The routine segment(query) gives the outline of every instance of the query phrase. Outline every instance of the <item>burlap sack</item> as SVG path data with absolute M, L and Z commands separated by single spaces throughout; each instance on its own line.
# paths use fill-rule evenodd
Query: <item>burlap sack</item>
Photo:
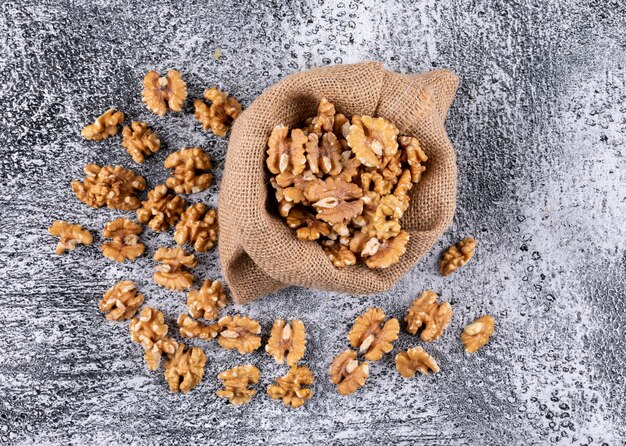
M 290 285 L 357 294 L 380 292 L 390 287 L 427 252 L 450 223 L 455 210 L 456 192 L 456 157 L 444 128 L 444 121 L 458 85 L 458 76 L 443 69 L 422 74 L 404 75 L 386 71 L 381 63 L 360 63 L 319 68 L 291 75 L 265 91 L 237 119 L 230 138 L 219 200 L 219 252 L 226 280 L 237 303 L 244 303 Z M 334 267 L 318 243 L 299 240 L 278 215 L 265 164 L 267 139 L 275 125 L 282 123 L 293 127 L 314 114 L 322 96 L 331 101 L 338 111 L 349 117 L 355 114 L 385 117 L 399 127 L 401 135 L 413 135 L 420 140 L 429 158 L 426 170 L 419 184 L 412 189 L 410 206 L 400 223 L 411 234 L 406 252 L 397 264 L 385 270 L 371 270 L 362 265 L 339 269 Z

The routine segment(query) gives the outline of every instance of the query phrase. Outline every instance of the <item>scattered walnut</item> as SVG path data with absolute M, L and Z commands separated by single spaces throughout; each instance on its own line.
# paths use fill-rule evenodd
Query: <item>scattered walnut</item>
M 86 140 L 100 141 L 108 138 L 118 133 L 118 125 L 122 124 L 124 120 L 124 113 L 117 111 L 114 109 L 109 109 L 102 115 L 96 119 L 94 123 L 86 126 L 82 130 L 82 135 Z
M 363 209 L 363 201 L 357 200 L 363 196 L 361 188 L 354 184 L 330 177 L 326 180 L 313 183 L 305 191 L 306 198 L 311 202 L 318 212 L 317 216 L 318 218 L 331 224 L 335 224 L 348 221 L 360 214 Z
M 296 365 L 300 359 L 304 356 L 306 348 L 306 334 L 305 327 L 302 321 L 294 319 L 290 325 L 283 320 L 275 320 L 272 328 L 270 337 L 265 347 L 266 351 L 274 358 L 277 363 L 282 364 L 285 358 L 286 353 L 286 365 L 291 366 Z
M 162 116 L 166 114 L 168 108 L 175 112 L 180 112 L 187 95 L 186 85 L 182 78 L 181 73 L 175 70 L 171 70 L 167 72 L 166 76 L 160 77 L 158 73 L 151 70 L 146 75 L 143 80 L 143 87 L 142 98 L 147 107 L 154 113 Z
M 424 152 L 417 138 L 413 137 L 402 136 L 398 138 L 398 141 L 405 152 L 411 175 L 411 179 L 413 183 L 417 183 L 420 181 L 422 173 L 425 171 L 425 167 L 421 163 L 427 162 L 428 158 Z
M 67 250 L 73 251 L 78 244 L 90 245 L 94 239 L 88 230 L 83 229 L 81 225 L 77 224 L 71 224 L 64 221 L 55 221 L 48 230 L 52 236 L 60 238 L 56 248 L 56 254 L 60 255 Z
M 282 399 L 284 404 L 293 408 L 301 407 L 305 402 L 313 396 L 313 390 L 302 386 L 309 386 L 313 383 L 315 379 L 310 369 L 305 366 L 295 366 L 290 368 L 287 374 L 277 379 L 275 384 L 269 386 L 267 390 L 269 396 L 274 399 Z
M 129 319 L 135 315 L 137 311 L 144 301 L 144 296 L 138 293 L 135 283 L 131 281 L 121 281 L 104 293 L 99 303 L 99 309 L 106 315 L 106 319 L 118 321 Z
M 208 209 L 204 203 L 198 203 L 188 207 L 185 212 L 181 215 L 181 219 L 177 225 L 174 237 L 176 243 L 180 245 L 189 244 L 193 245 L 194 249 L 199 252 L 204 252 L 213 248 L 217 242 L 218 236 L 217 210 L 213 209 Z
M 409 234 L 405 231 L 402 230 L 396 237 L 385 240 L 381 243 L 374 254 L 366 260 L 366 265 L 371 268 L 378 269 L 384 269 L 398 262 L 400 257 L 404 254 L 409 238 Z
M 491 336 L 494 332 L 495 320 L 491 315 L 484 315 L 477 319 L 471 324 L 465 327 L 464 331 L 461 335 L 461 339 L 465 346 L 465 351 L 468 353 L 474 353 L 479 349 L 488 343 Z
M 99 208 L 105 205 L 110 208 L 122 210 L 133 210 L 139 208 L 141 203 L 136 196 L 139 192 L 145 190 L 146 186 L 146 180 L 141 176 L 136 174 L 131 170 L 127 170 L 120 166 L 105 166 L 101 167 L 94 164 L 87 164 L 84 169 L 86 176 L 83 182 L 77 181 L 73 181 L 71 184 L 72 189 L 79 200 L 92 207 Z
M 469 237 L 461 240 L 455 245 L 449 247 L 443 254 L 440 264 L 440 271 L 443 276 L 446 276 L 452 273 L 457 269 L 463 266 L 473 257 L 477 242 L 474 238 Z
M 218 378 L 222 381 L 224 388 L 216 392 L 217 396 L 222 398 L 226 398 L 234 405 L 241 405 L 250 401 L 252 397 L 256 394 L 256 390 L 249 388 L 250 385 L 257 384 L 260 379 L 260 372 L 258 368 L 252 365 L 245 365 L 232 368 L 219 374 Z
M 328 236 L 331 231 L 330 227 L 327 223 L 318 220 L 311 214 L 302 208 L 293 208 L 290 211 L 286 219 L 289 227 L 293 229 L 297 229 L 296 235 L 299 239 L 311 241 L 317 240 L 322 236 Z
M 359 364 L 356 351 L 346 350 L 338 355 L 331 364 L 329 371 L 331 383 L 336 384 L 339 395 L 348 395 L 354 392 L 363 386 L 369 374 L 369 367 L 367 362 Z
M 159 365 L 162 353 L 166 353 L 173 352 L 176 343 L 166 337 L 168 328 L 164 321 L 164 316 L 162 312 L 150 307 L 144 307 L 140 314 L 131 321 L 129 326 L 131 339 L 133 342 L 138 343 L 144 348 L 145 353 L 144 358 L 150 370 L 156 370 Z
M 206 356 L 203 350 L 199 347 L 187 348 L 184 344 L 180 343 L 173 354 L 169 355 L 164 365 L 165 370 L 164 374 L 165 378 L 169 384 L 170 391 L 187 393 L 201 382 L 204 372 L 204 368 L 206 361 Z
M 160 148 L 160 141 L 155 132 L 148 127 L 147 123 L 143 122 L 134 121 L 129 125 L 125 126 L 122 131 L 123 140 L 122 141 L 122 145 L 127 151 L 134 161 L 140 164 L 145 161 L 145 155 L 149 155 L 157 152 Z
M 183 314 L 178 317 L 177 322 L 180 328 L 180 335 L 187 338 L 197 338 L 205 340 L 210 340 L 215 338 L 219 334 L 220 328 L 218 324 L 207 325 L 195 320 L 187 315 Z
M 259 322 L 248 317 L 236 316 L 224 316 L 218 322 L 219 326 L 223 328 L 219 335 L 218 342 L 223 348 L 232 349 L 236 349 L 242 354 L 250 353 L 260 347 L 261 343 L 261 337 L 259 336 L 261 329 Z
M 452 319 L 452 308 L 448 302 L 437 303 L 437 294 L 430 290 L 426 290 L 421 293 L 419 297 L 414 300 L 408 310 L 405 320 L 407 324 L 406 328 L 408 332 L 415 335 L 421 328 L 420 338 L 425 342 L 430 342 L 439 338 Z
M 348 247 L 338 244 L 334 244 L 331 246 L 324 246 L 324 250 L 334 266 L 340 268 L 351 266 L 356 264 L 356 257 L 352 251 Z
M 156 271 L 153 275 L 154 281 L 158 284 L 169 289 L 180 291 L 190 288 L 195 277 L 185 269 L 187 268 L 193 268 L 198 264 L 195 255 L 186 253 L 182 248 L 159 248 L 152 258 L 161 264 L 156 267 Z
M 350 148 L 360 162 L 369 167 L 380 167 L 382 156 L 394 156 L 398 149 L 397 137 L 398 133 L 398 129 L 391 123 L 383 118 L 374 118 L 367 116 L 363 116 L 358 119 L 353 119 L 353 121 L 346 139 Z
M 382 309 L 378 308 L 370 308 L 362 315 L 356 318 L 353 327 L 349 333 L 348 338 L 352 346 L 359 349 L 359 353 L 364 353 L 364 357 L 371 361 L 376 361 L 381 359 L 384 354 L 390 352 L 393 348 L 393 342 L 398 338 L 399 330 L 399 323 L 396 318 L 392 318 L 383 324 L 386 316 Z
M 103 235 L 107 238 L 112 238 L 113 240 L 102 244 L 101 249 L 105 257 L 112 259 L 118 262 L 123 262 L 128 259 L 132 260 L 142 255 L 144 251 L 144 244 L 140 243 L 138 235 L 143 231 L 142 226 L 126 218 L 119 218 L 106 224 Z
M 148 192 L 148 200 L 141 202 L 142 208 L 137 210 L 137 217 L 140 223 L 147 224 L 153 231 L 165 231 L 176 224 L 184 210 L 185 202 L 184 197 L 168 194 L 168 188 L 164 185 L 158 185 L 152 190 Z
M 431 372 L 436 373 L 440 371 L 439 367 L 435 359 L 427 353 L 420 347 L 414 347 L 397 354 L 395 360 L 397 369 L 401 376 L 408 378 L 413 378 L 418 370 L 422 375 L 426 375 Z
M 300 175 L 305 169 L 307 160 L 305 154 L 305 147 L 309 139 L 301 129 L 293 129 L 289 136 L 289 128 L 282 124 L 275 127 L 272 132 L 269 139 L 267 152 L 268 156 L 266 164 L 269 170 L 274 174 L 279 174 L 285 172 L 291 173 L 294 175 Z
M 151 348 L 146 350 L 144 354 L 144 359 L 149 369 L 154 371 L 159 367 L 163 354 L 170 355 L 174 354 L 178 345 L 178 343 L 173 339 L 169 338 L 165 338 L 154 342 Z
M 202 125 L 205 130 L 211 129 L 214 134 L 218 136 L 225 137 L 229 126 L 231 126 L 233 121 L 238 118 L 241 112 L 241 105 L 235 98 L 220 90 L 215 87 L 211 87 L 204 92 L 204 97 L 213 103 L 209 106 L 200 99 L 194 100 L 195 112 L 195 116 Z
M 210 185 L 212 181 L 212 174 L 208 170 L 212 168 L 211 160 L 208 154 L 198 147 L 186 148 L 171 154 L 166 158 L 164 165 L 166 169 L 174 169 L 173 176 L 166 179 L 166 185 L 179 194 L 185 193 L 187 194 L 200 192 L 207 189 Z
M 219 311 L 227 305 L 227 297 L 223 289 L 222 283 L 218 281 L 205 280 L 203 286 L 198 290 L 192 290 L 188 291 L 187 306 L 190 314 L 195 318 L 203 318 L 209 320 L 214 320 L 219 315 Z

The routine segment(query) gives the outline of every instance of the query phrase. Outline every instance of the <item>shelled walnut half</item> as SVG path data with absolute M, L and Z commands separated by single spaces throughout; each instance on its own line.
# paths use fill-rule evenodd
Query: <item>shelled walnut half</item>
M 110 109 L 95 120 L 95 122 L 84 127 L 81 132 L 83 137 L 87 140 L 100 141 L 108 138 L 118 133 L 118 125 L 122 124 L 124 120 L 124 113 L 117 111 L 114 109 Z
M 237 349 L 242 354 L 250 353 L 260 347 L 261 343 L 261 338 L 259 335 L 261 331 L 261 327 L 258 321 L 249 318 L 244 316 L 224 316 L 218 322 L 219 326 L 223 329 L 220 333 L 218 340 L 219 344 L 224 348 L 229 349 Z
M 182 106 L 187 96 L 186 84 L 182 78 L 181 73 L 175 70 L 171 70 L 167 72 L 166 76 L 162 77 L 155 71 L 151 70 L 144 76 L 143 83 L 142 99 L 150 111 L 161 116 L 166 115 L 168 107 L 171 111 L 178 112 L 182 111 Z
M 136 196 L 139 192 L 145 190 L 146 186 L 146 182 L 144 178 L 131 170 L 126 169 L 120 166 L 105 166 L 101 167 L 94 164 L 87 164 L 84 169 L 86 176 L 83 182 L 77 181 L 72 181 L 71 186 L 78 199 L 88 205 L 95 208 L 99 208 L 105 205 L 109 208 L 123 210 L 133 210 L 139 208 L 141 204 L 140 200 Z
M 162 263 L 156 267 L 156 271 L 153 276 L 154 281 L 158 284 L 169 289 L 180 291 L 190 288 L 194 279 L 194 275 L 187 271 L 186 268 L 193 268 L 198 264 L 195 255 L 186 253 L 181 247 L 178 248 L 159 248 L 153 257 L 155 261 Z
M 124 147 L 135 162 L 141 164 L 145 162 L 145 156 L 155 153 L 160 149 L 160 140 L 154 131 L 148 127 L 146 122 L 133 121 L 130 125 L 125 126 L 122 131 L 122 146 Z
M 173 176 L 166 179 L 166 186 L 180 194 L 184 193 L 188 194 L 200 192 L 207 189 L 210 185 L 212 181 L 212 175 L 209 171 L 212 167 L 211 160 L 208 154 L 198 147 L 184 148 L 179 151 L 174 152 L 167 157 L 164 163 L 165 169 L 173 169 Z
M 144 244 L 139 242 L 139 235 L 143 230 L 142 226 L 126 218 L 119 218 L 106 224 L 103 234 L 105 238 L 111 238 L 112 240 L 102 244 L 101 249 L 104 256 L 119 262 L 123 262 L 128 259 L 133 260 L 143 254 L 145 248 Z
M 274 399 L 282 399 L 284 404 L 293 408 L 301 407 L 305 402 L 313 396 L 313 391 L 309 388 L 303 386 L 311 386 L 315 379 L 310 369 L 305 366 L 295 366 L 290 368 L 287 374 L 277 379 L 275 384 L 269 386 L 267 390 L 268 395 Z
M 164 368 L 165 369 L 164 376 L 170 387 L 170 391 L 187 393 L 201 382 L 204 372 L 204 368 L 206 361 L 206 356 L 203 350 L 198 347 L 187 347 L 180 342 L 173 353 L 168 355 L 168 359 L 165 361 Z
M 440 271 L 443 276 L 447 276 L 463 266 L 473 257 L 477 242 L 474 238 L 469 237 L 461 240 L 455 245 L 449 247 L 444 253 L 440 262 Z
M 48 230 L 51 235 L 60 239 L 56 247 L 56 254 L 61 255 L 67 250 L 73 251 L 78 244 L 89 245 L 93 242 L 93 238 L 91 234 L 88 230 L 83 229 L 81 225 L 77 224 L 71 224 L 67 222 L 57 220 L 52 224 Z
M 137 311 L 144 301 L 144 296 L 138 292 L 135 282 L 129 281 L 121 281 L 105 292 L 99 303 L 99 309 L 106 315 L 106 319 L 118 321 L 129 319 L 135 315 Z
M 218 238 L 218 231 L 217 210 L 208 208 L 204 203 L 198 203 L 188 207 L 185 212 L 181 215 L 181 220 L 178 222 L 174 236 L 176 243 L 180 245 L 188 244 L 193 245 L 195 250 L 199 252 L 204 252 L 213 248 L 217 242 Z
M 415 335 L 421 328 L 420 338 L 425 342 L 430 342 L 438 339 L 449 324 L 452 318 L 453 311 L 449 303 L 445 302 L 437 303 L 437 294 L 429 290 L 425 290 L 412 303 L 405 318 L 406 326 L 406 330 L 410 333 Z
M 359 364 L 356 351 L 346 350 L 338 355 L 331 364 L 329 371 L 331 383 L 337 385 L 337 390 L 340 395 L 348 395 L 353 393 L 364 385 L 369 374 L 369 366 L 366 362 Z
M 164 321 L 164 317 L 163 313 L 151 307 L 144 307 L 140 314 L 131 321 L 129 326 L 131 341 L 138 343 L 143 347 L 145 353 L 144 358 L 149 369 L 155 371 L 158 367 L 163 353 L 169 354 L 173 354 L 176 348 L 176 341 L 167 338 L 168 328 Z
M 397 371 L 404 377 L 407 378 L 413 378 L 418 370 L 422 375 L 426 375 L 431 372 L 436 373 L 440 371 L 440 369 L 435 359 L 427 353 L 420 347 L 414 347 L 397 354 L 395 359 Z
M 266 351 L 272 356 L 277 363 L 281 364 L 285 361 L 288 366 L 295 366 L 304 355 L 306 348 L 306 334 L 305 327 L 302 321 L 298 320 L 293 320 L 291 324 L 286 323 L 283 319 L 275 320 L 272 328 L 270 337 L 265 347 Z
M 210 340 L 216 338 L 222 328 L 217 324 L 206 325 L 192 318 L 185 314 L 181 314 L 178 319 L 177 322 L 180 328 L 180 335 L 187 338 L 198 338 L 204 340 Z
M 360 353 L 364 353 L 364 357 L 371 361 L 376 361 L 381 359 L 384 354 L 390 352 L 393 348 L 393 342 L 398 338 L 399 330 L 399 321 L 395 318 L 391 318 L 384 323 L 386 316 L 382 309 L 378 308 L 370 308 L 362 315 L 357 318 L 351 330 L 348 335 L 348 339 L 353 347 L 358 348 Z
M 217 318 L 221 309 L 225 307 L 228 299 L 224 291 L 222 283 L 216 280 L 214 281 L 207 279 L 199 290 L 193 289 L 188 292 L 187 305 L 190 314 L 195 318 L 203 318 L 209 320 L 213 320 Z
M 493 335 L 495 326 L 495 317 L 488 315 L 484 315 L 477 319 L 466 327 L 461 335 L 461 339 L 465 346 L 465 351 L 468 353 L 474 353 L 489 342 L 490 337 Z
M 152 190 L 148 192 L 148 200 L 141 202 L 142 208 L 137 210 L 137 217 L 140 223 L 147 224 L 153 231 L 165 231 L 176 224 L 184 210 L 185 204 L 185 200 L 180 196 L 175 196 L 168 193 L 168 188 L 164 185 L 158 185 Z
M 229 127 L 231 126 L 234 120 L 238 118 L 241 112 L 241 105 L 235 98 L 220 90 L 215 87 L 211 87 L 204 92 L 204 98 L 211 102 L 210 106 L 200 99 L 194 101 L 196 119 L 200 122 L 204 130 L 210 130 L 217 136 L 225 137 Z
M 241 405 L 249 402 L 256 393 L 255 389 L 250 388 L 250 386 L 258 383 L 260 379 L 260 372 L 258 368 L 252 365 L 244 365 L 225 370 L 218 375 L 218 379 L 222 381 L 224 388 L 216 392 L 218 397 L 225 398 L 229 400 L 232 405 Z

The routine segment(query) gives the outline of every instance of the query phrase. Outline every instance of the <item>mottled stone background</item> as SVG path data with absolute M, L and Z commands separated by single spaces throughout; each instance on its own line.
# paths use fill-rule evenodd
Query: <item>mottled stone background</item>
M 624 149 L 626 122 L 626 6 L 618 0 L 418 1 L 369 0 L 269 2 L 197 1 L 2 1 L 0 5 L 0 219 L 0 444 L 395 444 L 452 445 L 625 444 L 626 278 L 626 183 Z M 76 200 L 68 185 L 89 161 L 134 167 L 155 185 L 167 176 L 161 164 L 169 152 L 184 146 L 202 145 L 221 165 L 228 142 L 202 131 L 190 112 L 157 118 L 140 103 L 141 79 L 148 69 L 183 71 L 192 98 L 216 83 L 247 104 L 284 75 L 315 66 L 377 59 L 400 73 L 447 67 L 463 79 L 446 127 L 458 153 L 459 181 L 458 209 L 453 225 L 430 254 L 389 292 L 366 298 L 291 288 L 247 306 L 227 308 L 260 319 L 266 335 L 274 317 L 302 318 L 311 332 L 306 362 L 318 377 L 313 400 L 295 412 L 268 398 L 263 389 L 286 370 L 259 352 L 247 357 L 204 343 L 208 359 L 204 382 L 187 396 L 169 393 L 161 372 L 149 373 L 142 361 L 140 348 L 129 341 L 127 325 L 106 322 L 96 307 L 101 293 L 120 279 L 135 279 L 151 304 L 165 311 L 171 323 L 184 308 L 184 295 L 159 288 L 150 279 L 155 248 L 173 243 L 171 235 L 146 232 L 147 256 L 121 266 L 104 259 L 98 249 L 103 223 L 126 213 L 107 209 L 93 210 Z M 442 366 L 439 375 L 404 380 L 394 371 L 392 355 L 373 365 L 367 386 L 350 398 L 339 397 L 327 380 L 330 358 L 346 347 L 345 335 L 354 317 L 373 304 L 400 318 L 410 301 L 425 287 L 437 291 L 454 306 L 455 318 L 443 338 L 425 347 Z M 142 166 L 135 166 L 116 137 L 100 143 L 83 142 L 79 129 L 111 105 L 154 126 L 165 147 Z M 240 409 L 215 398 L 218 371 L 246 361 L 260 366 L 263 375 L 256 398 Z M 55 218 L 82 223 L 95 234 L 95 245 L 58 258 L 53 254 L 55 242 L 45 231 Z M 480 242 L 475 259 L 459 273 L 444 279 L 436 273 L 437 260 L 446 245 L 470 234 Z M 499 321 L 491 344 L 472 357 L 465 356 L 458 338 L 463 325 L 486 312 Z M 215 252 L 201 255 L 197 281 L 222 276 Z M 192 199 L 216 204 L 221 170 L 218 166 L 216 185 Z M 416 338 L 402 333 L 397 348 L 420 344 Z

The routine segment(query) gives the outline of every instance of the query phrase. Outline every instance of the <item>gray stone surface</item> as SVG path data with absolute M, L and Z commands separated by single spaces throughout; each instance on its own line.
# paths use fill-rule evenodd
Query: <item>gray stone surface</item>
M 0 444 L 399 444 L 452 445 L 625 444 L 626 270 L 626 162 L 624 157 L 626 85 L 626 9 L 621 1 L 406 1 L 281 2 L 19 1 L 0 2 L 0 222 L 0 420 Z M 171 234 L 145 233 L 148 255 L 131 264 L 115 265 L 102 257 L 97 247 L 104 222 L 126 213 L 106 209 L 92 210 L 75 199 L 68 185 L 88 162 L 119 164 L 139 170 L 153 186 L 167 177 L 161 164 L 168 153 L 183 146 L 201 145 L 221 164 L 228 142 L 201 131 L 187 105 L 186 113 L 155 117 L 140 103 L 141 78 L 149 68 L 182 70 L 193 98 L 215 83 L 249 104 L 261 91 L 289 73 L 329 63 L 381 60 L 394 70 L 412 72 L 447 66 L 463 79 L 446 127 L 458 153 L 459 179 L 458 211 L 454 223 L 432 252 L 389 292 L 367 298 L 291 288 L 244 307 L 230 306 L 227 313 L 243 313 L 260 319 L 266 335 L 274 317 L 302 318 L 311 332 L 306 361 L 316 375 L 315 396 L 302 410 L 288 410 L 265 395 L 265 386 L 285 371 L 259 352 L 247 357 L 203 343 L 209 359 L 203 384 L 186 396 L 169 393 L 161 372 L 149 373 L 142 362 L 140 348 L 129 341 L 127 324 L 107 323 L 97 309 L 99 296 L 119 279 L 135 279 L 151 304 L 165 311 L 171 323 L 184 308 L 184 295 L 159 288 L 151 280 L 155 247 L 172 244 Z M 438 359 L 442 370 L 438 375 L 405 380 L 394 371 L 392 355 L 373 365 L 367 386 L 351 398 L 340 398 L 326 379 L 331 357 L 346 347 L 345 336 L 353 317 L 374 304 L 399 318 L 421 289 L 434 289 L 454 305 L 455 318 L 443 338 L 424 347 Z M 124 110 L 129 118 L 147 120 L 161 135 L 165 148 L 141 166 L 135 166 L 115 137 L 97 144 L 81 140 L 79 128 L 110 106 Z M 260 366 L 263 374 L 258 394 L 249 405 L 237 409 L 216 398 L 218 371 L 246 361 Z M 55 242 L 45 231 L 55 218 L 82 223 L 95 234 L 95 245 L 58 258 L 53 253 Z M 438 276 L 435 265 L 443 247 L 469 234 L 480 240 L 476 259 L 449 279 Z M 485 312 L 495 315 L 498 325 L 491 344 L 472 357 L 465 356 L 458 338 L 463 325 Z M 222 276 L 215 252 L 201 255 L 198 280 Z M 192 199 L 216 204 L 221 170 L 217 168 L 217 185 Z M 397 348 L 420 344 L 416 338 L 402 333 Z M 215 49 L 223 51 L 218 62 L 212 58 Z

